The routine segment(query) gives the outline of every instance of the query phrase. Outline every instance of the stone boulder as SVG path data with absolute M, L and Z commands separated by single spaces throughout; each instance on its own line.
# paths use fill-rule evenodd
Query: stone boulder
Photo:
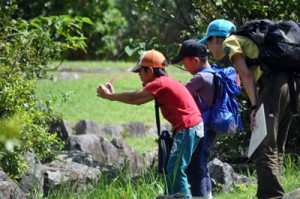
M 17 184 L 7 176 L 5 172 L 0 168 L 0 198 L 3 199 L 11 199 L 9 198 L 18 199 L 22 199 L 26 198 L 26 196 L 23 191 L 19 188 Z
M 93 160 L 92 154 L 83 151 L 75 150 L 72 150 L 68 151 L 61 151 L 59 155 L 58 154 L 57 159 L 62 160 L 66 162 L 74 162 L 85 165 L 91 167 L 96 167 L 95 162 Z
M 31 193 L 36 193 L 43 195 L 44 177 L 42 169 L 42 164 L 38 158 L 37 158 L 35 153 L 32 149 L 25 154 L 25 159 L 27 160 L 28 164 L 28 169 L 24 177 L 22 177 L 19 181 L 19 186 L 23 192 L 27 195 Z M 39 197 L 37 195 L 31 197 L 32 199 L 37 198 Z M 37 190 L 33 192 L 32 191 L 33 189 Z
M 88 166 L 73 162 L 65 162 L 56 160 L 48 164 L 43 165 L 44 179 L 45 179 L 44 184 L 44 194 L 47 196 L 49 189 L 59 189 L 62 187 L 66 188 L 70 191 L 76 192 L 77 188 L 86 188 L 92 186 L 96 186 L 97 182 L 100 180 L 101 174 L 100 170 L 95 168 L 88 167 Z
M 124 139 L 113 139 L 112 142 L 113 145 L 117 150 L 115 155 L 117 156 L 117 164 L 120 165 L 125 166 L 127 165 L 129 170 L 131 173 L 135 172 L 139 172 L 140 170 L 144 168 L 144 157 L 140 154 L 133 151 L 132 147 L 128 144 L 126 143 Z
M 282 199 L 300 199 L 300 188 L 297 189 L 285 195 Z
M 75 125 L 75 129 L 76 135 L 87 134 L 101 134 L 103 127 L 104 126 L 100 124 L 95 121 L 91 120 L 81 120 Z
M 126 131 L 127 133 L 128 131 L 128 136 L 131 137 L 145 137 L 146 135 L 146 130 L 144 124 L 145 123 L 139 122 L 131 122 L 129 123 L 128 123 L 124 125 L 123 126 Z
M 123 126 L 113 125 L 105 125 L 102 130 L 105 136 L 106 135 L 110 137 L 117 138 L 123 138 L 123 137 L 122 133 L 124 132 L 124 128 Z
M 52 134 L 56 133 L 59 138 L 63 141 L 66 141 L 72 133 L 72 126 L 70 122 L 59 119 L 56 121 L 51 123 L 49 127 L 48 132 Z
M 113 125 L 103 125 L 98 123 L 98 122 L 91 120 L 81 120 L 75 125 L 75 129 L 76 135 L 87 134 L 94 134 L 107 137 L 107 136 L 115 138 L 121 138 L 123 137 L 122 133 L 124 132 L 124 128 L 123 126 Z
M 219 159 L 215 158 L 210 162 L 208 164 L 208 168 L 210 175 L 210 176 L 213 181 L 212 183 L 214 187 L 217 184 L 221 184 L 222 188 L 222 192 L 229 192 L 231 189 L 233 184 L 244 184 L 249 185 L 250 181 L 248 177 L 235 173 L 231 165 L 230 164 L 221 162 Z
M 93 160 L 94 161 L 96 161 L 102 163 L 106 162 L 106 155 L 103 150 L 101 143 L 104 138 L 100 136 L 93 134 L 84 134 L 80 135 L 74 135 L 69 137 L 68 142 L 68 150 L 77 150 L 85 152 L 89 154 L 92 154 Z

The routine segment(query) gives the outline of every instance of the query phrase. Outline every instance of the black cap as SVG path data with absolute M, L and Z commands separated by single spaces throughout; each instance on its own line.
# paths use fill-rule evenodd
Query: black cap
M 197 40 L 191 39 L 187 40 L 185 40 L 181 45 L 178 55 L 177 55 L 171 60 L 171 64 L 176 64 L 180 62 L 183 58 L 188 56 L 195 57 L 203 57 L 207 56 L 207 49 L 206 45 L 202 44 L 197 42 Z

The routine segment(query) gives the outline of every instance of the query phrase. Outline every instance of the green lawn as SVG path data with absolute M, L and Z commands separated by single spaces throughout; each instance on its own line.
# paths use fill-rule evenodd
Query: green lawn
M 134 121 L 139 121 L 145 123 L 145 125 L 154 125 L 155 123 L 154 103 L 152 102 L 140 106 L 134 105 L 129 105 L 117 102 L 113 102 L 101 99 L 96 96 L 96 89 L 100 83 L 102 84 L 108 82 L 113 76 L 115 80 L 113 84 L 116 92 L 122 92 L 135 91 L 142 88 L 138 74 L 125 71 L 136 63 L 116 62 L 65 62 L 59 68 L 96 68 L 100 71 L 92 72 L 54 72 L 50 73 L 54 76 L 55 81 L 42 80 L 37 83 L 38 93 L 40 97 L 52 99 L 55 102 L 54 107 L 55 110 L 63 114 L 63 119 L 70 121 L 74 124 L 83 119 L 87 119 L 94 120 L 103 124 L 116 124 L 120 125 Z M 187 81 L 191 76 L 187 72 L 183 72 L 173 66 L 169 66 L 167 70 L 172 77 L 181 81 Z M 62 79 L 62 76 L 67 77 L 71 79 Z M 162 123 L 167 122 L 161 117 Z M 76 75 L 78 79 L 73 78 Z
M 125 170 L 120 169 L 118 176 L 113 179 L 109 179 L 102 175 L 101 181 L 98 184 L 93 186 L 90 190 L 81 189 L 75 193 L 72 191 L 65 191 L 69 189 L 65 185 L 59 190 L 50 191 L 50 195 L 46 198 L 51 199 L 61 198 L 59 199 L 95 199 L 93 198 L 106 199 L 108 198 L 113 199 L 153 199 L 157 196 L 163 194 L 164 183 L 163 176 L 157 174 L 156 170 L 145 170 L 142 174 L 132 178 L 128 177 Z M 281 181 L 286 193 L 288 193 L 300 187 L 300 159 L 299 159 L 292 163 L 290 158 L 286 158 L 283 176 L 281 177 Z M 257 186 L 255 183 L 248 186 L 244 185 L 233 185 L 231 192 L 225 193 L 215 190 L 213 191 L 214 199 L 254 199 L 256 194 Z M 253 175 L 248 177 L 253 178 Z
M 91 119 L 103 124 L 117 124 L 121 125 L 133 121 L 138 121 L 143 122 L 147 125 L 155 125 L 154 102 L 139 106 L 128 105 L 116 102 L 112 102 L 98 98 L 96 95 L 96 89 L 99 83 L 106 83 L 113 77 L 115 78 L 114 87 L 116 92 L 134 91 L 142 87 L 138 74 L 126 72 L 126 70 L 136 63 L 116 62 L 66 62 L 60 67 L 65 68 L 87 68 L 100 69 L 95 72 L 82 72 L 68 73 L 69 76 L 79 75 L 80 79 L 61 79 L 62 74 L 66 76 L 66 72 L 51 72 L 56 81 L 42 80 L 37 82 L 38 94 L 42 97 L 50 98 L 55 102 L 54 109 L 63 114 L 64 119 L 75 123 L 83 119 Z M 117 198 L 115 199 L 124 198 L 147 198 L 152 199 L 159 194 L 163 192 L 163 180 L 155 172 L 147 171 L 136 179 L 132 179 L 121 173 L 119 177 L 111 181 L 102 180 L 98 186 L 89 191 L 84 190 L 74 193 L 65 191 L 67 187 L 63 187 L 61 191 L 55 191 L 47 198 L 69 198 Z M 285 171 L 281 181 L 287 193 L 300 187 L 300 174 L 299 170 L 300 158 L 295 163 L 286 158 L 285 163 Z M 241 185 L 234 186 L 232 191 L 228 193 L 215 193 L 215 199 L 231 199 L 235 198 L 248 199 L 254 199 L 257 186 L 254 184 L 249 186 Z M 155 141 L 155 137 L 149 137 L 146 142 L 141 138 L 132 139 L 127 137 L 126 141 L 137 151 L 142 152 L 149 150 L 153 150 L 157 145 Z M 183 82 L 191 78 L 192 75 L 170 66 L 167 69 L 169 75 Z M 167 122 L 161 117 L 162 123 Z

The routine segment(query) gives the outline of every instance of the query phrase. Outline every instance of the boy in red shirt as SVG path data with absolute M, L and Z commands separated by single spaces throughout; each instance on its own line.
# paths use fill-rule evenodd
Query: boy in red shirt
M 204 126 L 202 120 L 201 114 L 193 98 L 184 85 L 167 75 L 165 69 L 167 62 L 163 54 L 155 50 L 150 50 L 143 53 L 134 67 L 128 71 L 139 73 L 140 78 L 144 87 L 138 91 L 119 93 L 114 93 L 112 85 L 108 83 L 108 89 L 103 84 L 98 87 L 97 92 L 99 97 L 113 101 L 118 101 L 124 103 L 138 105 L 152 101 L 156 98 L 163 116 L 167 120 L 173 125 L 175 132 L 173 145 L 167 167 L 167 188 L 168 194 L 173 194 L 183 192 L 186 198 L 190 199 L 191 197 L 189 192 L 187 176 L 185 171 L 191 159 L 193 153 L 200 139 L 204 134 Z

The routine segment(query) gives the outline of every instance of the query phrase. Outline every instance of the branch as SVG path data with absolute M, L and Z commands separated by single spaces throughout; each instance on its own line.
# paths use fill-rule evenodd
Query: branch
M 184 13 L 181 8 L 181 7 L 178 2 L 178 0 L 175 0 L 176 7 L 178 8 L 181 18 L 183 19 L 186 24 L 190 24 L 185 17 Z M 191 31 L 190 27 L 188 25 L 188 29 Z
M 27 54 L 27 50 L 31 45 L 33 41 L 33 39 L 32 37 L 21 54 L 18 54 L 15 58 L 13 66 L 10 71 L 12 73 L 17 65 L 23 57 L 26 52 Z
M 225 0 L 225 3 L 224 0 L 222 0 L 222 4 L 226 11 L 223 10 L 224 15 L 226 14 L 230 20 L 238 21 L 237 20 L 238 17 L 240 20 L 241 16 L 239 15 L 240 13 L 235 12 L 235 9 L 234 9 L 227 4 Z
M 56 71 L 62 64 L 64 60 L 62 59 L 58 65 L 53 68 L 46 69 L 45 71 Z
M 213 20 L 215 19 L 208 13 L 207 14 L 207 10 L 206 7 L 202 6 L 204 7 L 199 7 L 195 8 L 194 6 L 194 9 L 196 9 L 200 11 L 199 14 L 200 12 L 203 16 L 204 14 L 204 17 L 208 19 L 207 21 L 204 19 L 205 20 L 201 19 L 202 23 L 209 23 Z M 198 1 L 193 0 L 193 2 L 196 6 L 198 2 Z
M 167 13 L 168 17 L 164 16 L 154 12 L 152 12 L 149 10 L 142 10 L 144 11 L 156 16 L 157 16 L 166 20 L 169 20 L 177 25 L 181 27 L 188 28 L 188 26 L 177 20 L 173 17 L 172 16 L 174 15 L 171 15 L 168 13 L 163 9 L 160 9 L 165 13 Z M 125 2 L 139 9 L 139 7 L 137 5 L 127 1 Z M 152 1 L 153 5 L 154 5 L 158 7 L 159 7 L 161 6 L 154 4 Z
M 153 2 L 152 3 L 153 5 L 160 9 L 160 11 L 161 11 L 166 15 L 167 15 L 168 18 L 164 18 L 167 19 L 176 21 L 176 23 L 181 24 L 179 25 L 183 26 L 187 27 L 187 25 L 178 20 L 174 17 L 175 16 L 171 14 L 166 11 L 166 9 L 162 8 L 160 5 Z

